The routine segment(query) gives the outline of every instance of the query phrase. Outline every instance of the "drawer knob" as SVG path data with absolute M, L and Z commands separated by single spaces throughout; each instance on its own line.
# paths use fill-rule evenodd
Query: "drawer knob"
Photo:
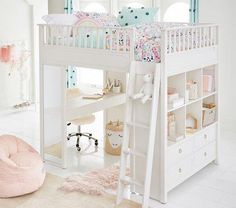
M 204 138 L 207 139 L 208 138 L 207 134 L 204 134 Z
M 204 156 L 206 157 L 207 156 L 207 152 L 204 152 Z
M 182 173 L 182 169 L 180 167 L 179 169 L 179 173 Z
M 180 147 L 179 152 L 180 155 L 182 153 L 182 149 Z

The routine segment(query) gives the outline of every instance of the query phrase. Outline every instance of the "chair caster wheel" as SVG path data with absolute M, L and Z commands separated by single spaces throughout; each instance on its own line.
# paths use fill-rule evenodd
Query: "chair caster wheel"
M 81 151 L 81 147 L 77 147 L 77 151 L 81 152 L 79 151 Z
M 71 138 L 67 138 L 68 142 L 70 139 Z
M 98 141 L 95 141 L 95 145 L 97 148 L 98 144 Z

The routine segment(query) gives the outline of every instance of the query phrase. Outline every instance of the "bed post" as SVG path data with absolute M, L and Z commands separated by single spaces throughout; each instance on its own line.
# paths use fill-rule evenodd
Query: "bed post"
M 161 130 L 160 137 L 160 202 L 163 203 L 167 203 L 167 199 L 166 178 L 166 163 L 167 157 L 166 159 L 167 139 L 166 137 L 167 133 L 167 83 L 167 77 L 165 65 L 166 60 L 167 48 L 167 30 L 163 30 L 161 33 L 162 40 L 161 41 L 161 50 L 162 48 L 161 55 L 161 96 L 160 100 L 161 106 L 160 104 L 161 111 L 160 109 L 161 114 L 161 118 L 160 129 Z
M 217 97 L 217 99 L 218 109 L 220 105 L 220 95 L 219 91 L 220 87 L 220 83 L 219 74 L 220 76 L 219 70 L 220 66 L 219 65 L 219 27 L 217 24 L 215 27 L 216 32 L 215 43 L 217 46 L 217 60 L 218 60 L 216 68 L 216 78 L 217 93 L 218 91 Z M 217 127 L 216 144 L 216 160 L 213 162 L 217 165 L 219 165 L 220 161 L 219 156 L 219 143 L 220 131 L 220 127 L 221 119 L 220 110 L 218 110 L 218 120 Z

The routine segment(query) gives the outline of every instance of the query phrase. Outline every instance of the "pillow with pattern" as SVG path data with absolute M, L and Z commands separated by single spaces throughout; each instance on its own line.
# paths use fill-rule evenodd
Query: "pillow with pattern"
M 122 26 L 127 26 L 139 24 L 151 23 L 153 22 L 158 10 L 157 8 L 143 8 L 145 7 L 137 8 L 125 7 L 119 12 L 118 19 L 118 23 Z
M 106 13 L 98 13 L 92 12 L 94 13 L 86 12 L 78 12 L 74 14 L 77 18 L 77 20 L 76 25 L 83 26 L 89 26 L 87 27 L 95 26 L 95 27 L 99 26 L 110 27 L 114 27 L 119 26 L 119 24 L 115 16 L 110 15 Z

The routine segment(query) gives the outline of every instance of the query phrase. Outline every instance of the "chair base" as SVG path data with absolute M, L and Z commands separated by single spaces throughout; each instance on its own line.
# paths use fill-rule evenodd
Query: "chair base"
M 80 143 L 80 139 L 82 136 L 86 137 L 90 140 L 93 140 L 95 144 L 95 147 L 99 146 L 98 145 L 98 141 L 97 139 L 93 137 L 91 133 L 70 133 L 69 135 L 68 133 L 67 140 L 69 140 L 73 137 L 75 137 L 73 136 L 77 137 L 76 147 L 78 151 L 81 151 Z

